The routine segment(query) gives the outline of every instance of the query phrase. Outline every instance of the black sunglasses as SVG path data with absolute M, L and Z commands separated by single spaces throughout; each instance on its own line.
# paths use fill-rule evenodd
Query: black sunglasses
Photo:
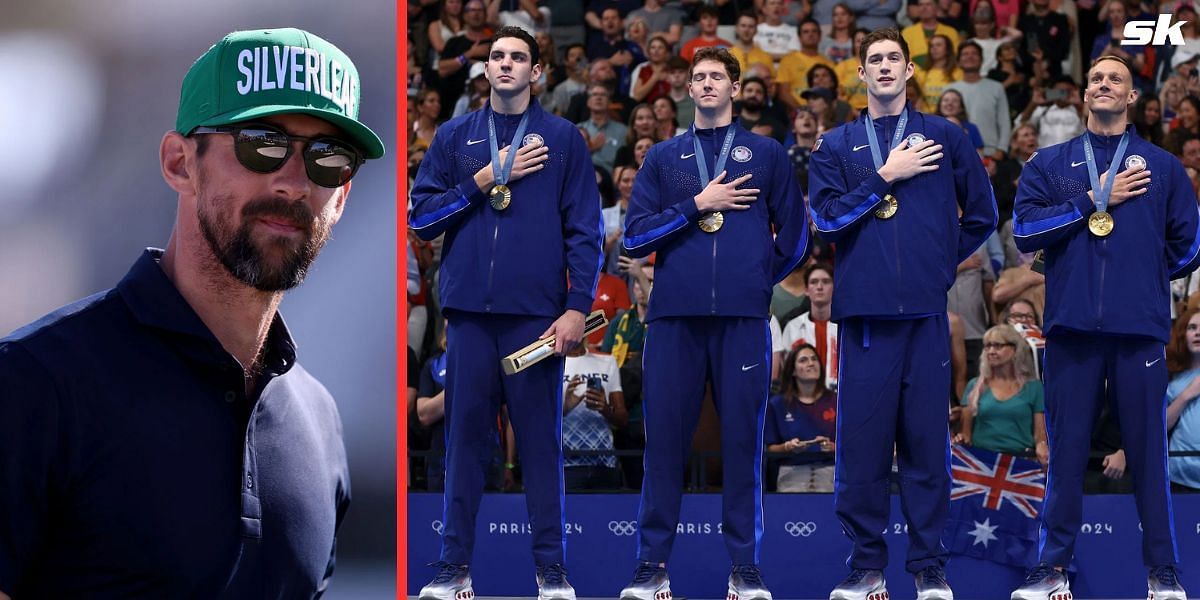
M 294 142 L 300 141 L 305 142 L 302 155 L 306 172 L 312 182 L 322 187 L 335 188 L 343 185 L 351 179 L 364 161 L 357 149 L 344 142 L 332 137 L 319 137 L 313 138 L 290 135 L 272 126 L 261 124 L 247 124 L 238 126 L 198 127 L 191 134 L 229 134 L 233 136 L 236 157 L 241 165 L 256 173 L 270 173 L 282 167 L 292 154 Z

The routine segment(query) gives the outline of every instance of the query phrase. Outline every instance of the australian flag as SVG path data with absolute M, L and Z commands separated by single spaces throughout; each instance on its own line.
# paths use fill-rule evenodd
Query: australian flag
M 944 539 L 951 554 L 974 557 L 1016 567 L 1028 567 L 1038 554 L 1039 520 L 1045 489 L 1045 474 L 1038 462 L 976 448 L 953 445 L 951 465 L 952 483 L 950 512 Z

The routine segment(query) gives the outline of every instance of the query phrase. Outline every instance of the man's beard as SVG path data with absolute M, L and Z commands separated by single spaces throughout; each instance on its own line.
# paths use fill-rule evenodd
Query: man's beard
M 292 203 L 273 197 L 263 197 L 248 202 L 241 211 L 241 225 L 234 230 L 231 222 L 222 220 L 205 209 L 209 202 L 199 202 L 198 216 L 201 230 L 212 252 L 230 274 L 243 283 L 263 292 L 278 292 L 294 288 L 303 281 L 310 266 L 329 237 L 330 228 L 324 220 L 314 218 L 306 203 L 299 201 Z M 298 241 L 281 236 L 268 235 L 264 240 L 257 242 L 253 239 L 252 227 L 257 218 L 262 216 L 274 217 L 301 228 L 304 238 Z M 274 250 L 281 256 L 277 259 L 268 258 L 268 250 Z M 212 204 L 223 204 L 223 198 L 213 198 Z
M 741 104 L 743 109 L 753 112 L 760 112 L 764 107 L 764 102 L 756 98 L 744 98 Z

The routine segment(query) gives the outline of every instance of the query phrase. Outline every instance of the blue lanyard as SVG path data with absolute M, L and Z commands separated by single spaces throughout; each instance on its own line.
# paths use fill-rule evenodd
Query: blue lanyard
M 870 147 L 874 164 L 877 170 L 881 169 L 884 163 L 877 136 L 874 130 L 874 122 L 868 111 L 866 127 L 868 140 Z M 908 110 L 905 108 L 898 119 L 889 152 L 898 146 L 903 138 L 908 118 Z
M 496 185 L 505 185 L 508 181 L 512 171 L 518 148 L 511 147 L 502 167 L 500 163 L 498 138 L 494 122 L 494 112 L 488 107 L 489 143 L 494 177 Z M 510 146 L 520 144 L 527 126 L 530 112 L 528 108 L 522 116 Z
M 1093 201 L 1097 212 L 1105 212 L 1107 208 L 1117 173 L 1120 168 L 1122 159 L 1127 147 L 1129 139 L 1128 131 L 1123 135 L 1110 162 L 1108 179 L 1106 183 L 1100 181 L 1092 147 L 1089 138 L 1089 132 L 1083 133 L 1083 143 L 1088 170 L 1094 197 Z
M 692 129 L 695 155 L 701 181 L 701 188 L 705 188 L 711 180 L 707 167 L 707 162 L 696 131 L 695 124 L 693 124 Z M 725 164 L 728 158 L 734 138 L 735 128 L 735 124 L 731 122 L 720 151 L 715 167 L 714 175 L 718 174 L 724 170 Z

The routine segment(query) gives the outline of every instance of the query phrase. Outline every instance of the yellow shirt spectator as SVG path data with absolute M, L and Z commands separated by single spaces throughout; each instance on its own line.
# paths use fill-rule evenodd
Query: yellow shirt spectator
M 793 98 L 798 105 L 805 105 L 806 103 L 801 97 L 802 92 L 808 88 L 807 73 L 814 65 L 822 64 L 834 69 L 835 65 L 831 60 L 821 55 L 811 55 L 805 54 L 801 51 L 793 51 L 782 58 L 776 76 L 776 81 L 784 89 L 789 90 Z
M 928 34 L 919 22 L 902 29 L 902 35 L 908 45 L 912 61 L 918 66 L 923 68 L 928 67 L 928 39 L 939 34 L 944 35 L 951 40 L 950 53 L 955 53 L 959 43 L 959 35 L 953 28 L 942 23 L 938 23 L 934 31 Z
M 926 107 L 934 108 L 938 106 L 941 96 L 948 85 L 962 79 L 963 75 L 963 69 L 956 67 L 948 77 L 943 68 L 924 69 L 918 66 L 913 74 L 920 86 Z
M 739 61 L 742 74 L 747 73 L 751 64 L 758 63 L 770 67 L 774 73 L 774 62 L 771 56 L 755 44 L 747 51 L 735 46 L 728 47 L 729 52 Z
M 834 68 L 841 91 L 841 96 L 855 111 L 859 111 L 867 106 L 867 86 L 858 76 L 858 70 L 860 63 L 857 57 L 844 60 L 838 63 Z

